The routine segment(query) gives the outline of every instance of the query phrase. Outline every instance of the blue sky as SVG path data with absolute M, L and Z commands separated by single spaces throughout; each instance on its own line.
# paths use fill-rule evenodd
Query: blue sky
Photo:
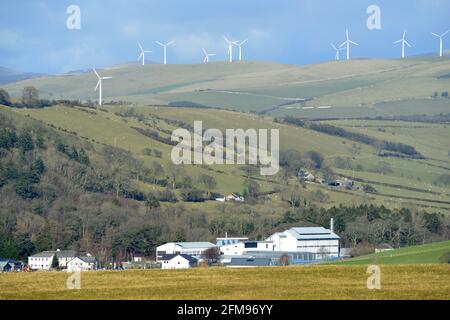
M 400 46 L 391 43 L 400 38 L 404 28 L 408 30 L 407 40 L 414 46 L 406 52 L 410 55 L 426 53 L 438 50 L 438 42 L 429 32 L 441 33 L 450 28 L 450 0 L 230 0 L 130 0 L 126 1 L 64 0 L 37 0 L 33 1 L 17 0 L 0 0 L 0 66 L 26 71 L 52 73 L 118 64 L 137 60 L 139 52 L 137 42 L 141 42 L 147 50 L 154 50 L 146 59 L 161 62 L 163 50 L 155 44 L 155 40 L 164 41 L 175 40 L 175 44 L 169 49 L 168 58 L 170 63 L 199 63 L 202 59 L 201 46 L 216 54 L 215 60 L 226 60 L 226 46 L 221 35 L 226 35 L 233 39 L 249 38 L 247 45 L 243 48 L 244 58 L 250 60 L 261 60 L 295 64 L 317 63 L 333 59 L 334 55 L 329 42 L 342 43 L 345 37 L 345 28 L 349 28 L 351 38 L 361 45 L 352 49 L 352 56 L 360 58 L 397 58 L 400 53 Z M 67 7 L 73 3 L 81 8 L 81 30 L 70 30 L 66 29 Z M 377 4 L 381 9 L 381 30 L 369 30 L 366 25 L 368 5 Z M 443 45 L 450 49 L 450 35 Z

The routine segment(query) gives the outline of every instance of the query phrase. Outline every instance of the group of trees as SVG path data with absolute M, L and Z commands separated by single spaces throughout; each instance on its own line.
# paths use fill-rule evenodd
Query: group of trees
M 291 116 L 287 116 L 282 119 L 277 119 L 278 122 L 283 122 L 294 125 L 303 127 L 326 134 L 340 137 L 364 144 L 371 145 L 381 150 L 382 149 L 406 155 L 412 157 L 421 157 L 421 155 L 416 151 L 414 147 L 409 145 L 380 140 L 376 138 L 360 133 L 345 130 L 345 129 L 331 125 L 318 122 L 305 121 Z

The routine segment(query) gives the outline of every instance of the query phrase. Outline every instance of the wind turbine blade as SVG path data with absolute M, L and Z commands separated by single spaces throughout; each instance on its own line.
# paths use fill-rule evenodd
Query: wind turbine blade
M 151 53 L 153 52 L 149 50 L 145 50 L 147 51 L 144 51 L 144 53 Z
M 412 46 L 405 40 L 404 39 L 405 44 L 409 46 L 410 47 Z
M 442 34 L 441 37 L 443 37 L 447 35 L 450 31 L 450 30 L 448 30 Z
M 403 39 L 399 39 L 401 40 L 398 40 L 392 43 L 396 44 L 399 43 L 403 41 Z
M 99 79 L 96 86 L 94 91 L 98 91 L 97 90 L 101 82 L 101 79 Z
M 229 44 L 230 44 L 230 41 L 227 37 L 223 36 L 224 40 Z
M 165 45 L 158 41 L 155 41 L 157 44 L 163 47 L 165 46 Z
M 335 50 L 338 50 L 338 48 L 336 48 L 336 46 L 332 43 L 330 43 L 331 47 Z
M 112 77 L 102 77 L 101 79 L 103 80 L 108 79 L 112 79 Z
M 350 40 L 349 41 L 350 43 L 355 45 L 359 46 L 359 44 Z
M 431 34 L 439 38 L 440 37 L 442 37 L 437 34 L 432 32 L 431 32 Z
M 94 69 L 96 68 L 92 68 L 92 69 L 98 78 L 100 78 L 100 77 L 96 70 Z
M 241 40 L 240 45 L 242 45 L 248 41 L 248 39 L 246 39 L 242 41 Z
M 206 55 L 208 55 L 207 51 L 203 48 L 202 49 L 203 53 Z
M 339 46 L 340 48 L 345 46 L 347 43 L 347 41 L 344 42 Z
M 408 30 L 404 30 L 403 37 L 404 40 L 407 32 L 407 31 Z
M 175 41 L 171 41 L 167 43 L 166 46 L 168 46 L 172 45 Z
M 144 50 L 141 44 L 138 42 L 138 45 L 141 51 L 145 51 Z
M 349 40 L 349 36 L 348 29 L 346 29 L 346 36 L 347 40 Z

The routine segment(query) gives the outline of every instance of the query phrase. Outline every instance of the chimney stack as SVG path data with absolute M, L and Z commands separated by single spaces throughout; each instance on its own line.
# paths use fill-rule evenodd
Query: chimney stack
M 331 232 L 334 232 L 334 220 L 332 217 L 330 220 L 330 228 Z

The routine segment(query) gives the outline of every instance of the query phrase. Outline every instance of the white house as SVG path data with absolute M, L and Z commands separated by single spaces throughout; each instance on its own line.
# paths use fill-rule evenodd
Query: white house
M 67 271 L 69 272 L 84 271 L 93 270 L 97 269 L 97 262 L 95 257 L 91 256 L 78 256 L 70 260 L 67 264 Z
M 44 251 L 31 256 L 28 259 L 28 265 L 31 270 L 50 270 L 54 255 L 56 254 L 59 264 L 59 268 L 66 268 L 68 262 L 76 257 L 76 254 L 74 250 L 61 250 L 57 249 L 56 251 Z
M 305 252 L 314 253 L 317 259 L 329 259 L 338 258 L 340 255 L 340 237 L 331 230 L 320 227 L 297 227 L 281 232 L 277 232 L 265 240 L 274 243 L 274 251 L 297 252 Z
M 160 260 L 162 269 L 185 269 L 193 267 L 197 265 L 197 259 L 189 255 L 185 254 L 166 254 L 162 256 Z
M 170 242 L 172 243 L 167 243 L 157 247 L 156 252 L 156 260 L 159 261 L 162 259 L 163 255 L 170 254 L 182 254 L 189 255 L 197 259 L 197 260 L 201 260 L 201 256 L 204 251 L 210 248 L 217 247 L 213 243 L 207 242 Z
M 230 201 L 243 202 L 245 201 L 244 197 L 238 193 L 232 193 L 225 197 L 225 198 L 226 201 Z

